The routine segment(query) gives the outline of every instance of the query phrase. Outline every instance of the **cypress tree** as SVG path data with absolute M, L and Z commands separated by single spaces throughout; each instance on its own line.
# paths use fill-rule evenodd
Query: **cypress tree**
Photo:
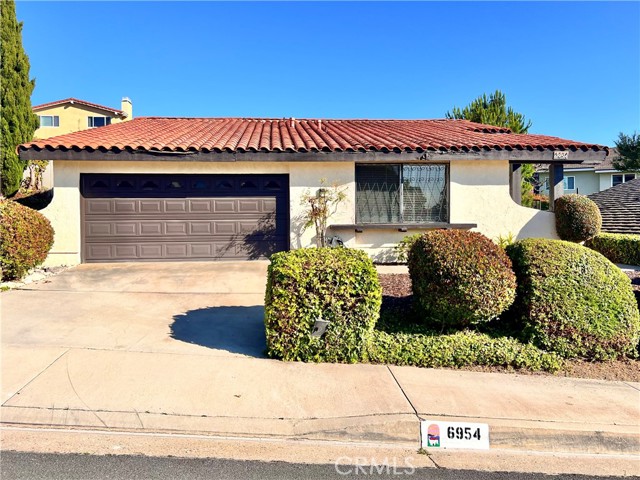
M 32 140 L 34 132 L 38 126 L 38 118 L 32 111 L 31 101 L 30 97 L 35 86 L 35 81 L 29 78 L 30 63 L 22 44 L 22 22 L 17 21 L 14 0 L 0 0 L 1 26 L 0 35 L 0 192 L 6 196 L 14 195 L 19 188 L 23 173 L 28 162 L 20 160 L 15 150 L 17 145 Z

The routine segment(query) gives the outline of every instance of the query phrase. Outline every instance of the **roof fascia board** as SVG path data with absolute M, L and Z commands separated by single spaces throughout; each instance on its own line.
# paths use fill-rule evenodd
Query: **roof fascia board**
M 219 162 L 351 162 L 359 163 L 383 162 L 394 163 L 406 162 L 429 163 L 472 160 L 507 160 L 513 163 L 581 163 L 588 160 L 604 160 L 606 151 L 569 151 L 569 159 L 553 160 L 553 150 L 486 150 L 475 152 L 386 152 L 181 152 L 159 151 L 64 150 L 60 149 L 38 149 L 19 147 L 19 157 L 24 160 L 57 160 L 80 161 L 92 160 L 101 161 L 172 161 Z

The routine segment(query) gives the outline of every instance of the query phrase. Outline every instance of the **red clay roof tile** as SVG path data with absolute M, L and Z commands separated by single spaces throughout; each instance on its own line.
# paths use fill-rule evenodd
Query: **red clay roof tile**
M 262 151 L 267 152 L 293 151 L 297 152 L 318 151 L 345 152 L 354 151 L 417 151 L 438 150 L 464 151 L 525 149 L 530 150 L 541 149 L 604 150 L 608 147 L 535 134 L 513 134 L 510 130 L 461 120 L 342 120 L 292 119 L 140 117 L 133 120 L 32 142 L 20 146 L 21 150 L 64 149 L 97 150 L 175 151 L 230 152 Z

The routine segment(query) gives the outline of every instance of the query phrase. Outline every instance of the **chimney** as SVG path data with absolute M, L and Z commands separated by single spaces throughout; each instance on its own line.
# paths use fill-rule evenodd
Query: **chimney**
M 121 110 L 124 111 L 127 116 L 126 117 L 125 121 L 132 120 L 133 118 L 133 113 L 132 102 L 130 98 L 128 97 L 123 97 L 121 103 Z

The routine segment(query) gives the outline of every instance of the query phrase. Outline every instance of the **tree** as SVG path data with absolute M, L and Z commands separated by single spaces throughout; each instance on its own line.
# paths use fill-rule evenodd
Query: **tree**
M 318 248 L 327 247 L 327 242 L 326 235 L 328 218 L 336 212 L 338 205 L 346 199 L 346 194 L 345 189 L 341 189 L 334 183 L 331 187 L 327 187 L 325 178 L 320 180 L 321 186 L 314 195 L 309 190 L 305 191 L 301 197 L 301 205 L 306 207 L 302 215 L 304 222 L 303 231 L 314 225 L 316 232 L 316 244 Z
M 640 136 L 635 132 L 629 136 L 621 132 L 620 132 L 615 143 L 619 155 L 613 159 L 613 165 L 617 170 L 624 171 L 640 171 Z
M 484 94 L 474 100 L 467 106 L 462 109 L 454 107 L 451 112 L 446 112 L 445 116 L 449 119 L 465 119 L 473 122 L 508 128 L 514 133 L 523 134 L 527 133 L 532 124 L 530 120 L 527 120 L 523 114 L 516 112 L 510 107 L 507 106 L 506 95 L 497 89 L 496 92 L 489 95 Z M 525 164 L 521 166 L 522 184 L 522 204 L 526 206 L 533 206 L 533 200 L 534 166 L 530 164 Z
M 22 46 L 22 22 L 17 21 L 14 0 L 1 0 L 0 5 L 1 24 L 0 29 L 0 173 L 1 178 L 0 191 L 5 196 L 13 195 L 19 189 L 22 176 L 28 162 L 20 160 L 16 152 L 16 146 L 20 144 L 31 140 L 38 125 L 38 118 L 32 111 L 30 98 L 35 85 L 35 80 L 29 79 L 30 62 Z

